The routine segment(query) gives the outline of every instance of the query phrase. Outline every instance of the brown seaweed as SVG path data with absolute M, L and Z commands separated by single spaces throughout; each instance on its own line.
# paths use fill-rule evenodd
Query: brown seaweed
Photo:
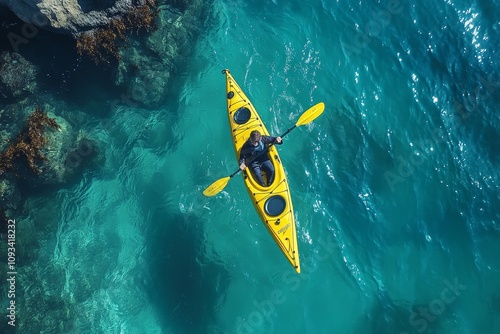
M 55 120 L 55 119 L 48 117 L 46 113 L 38 106 L 33 113 L 28 118 L 24 127 L 19 134 L 14 142 L 11 142 L 6 149 L 0 153 L 0 175 L 10 170 L 16 173 L 15 166 L 15 161 L 19 158 L 25 158 L 31 170 L 37 174 L 40 174 L 41 172 L 37 165 L 40 162 L 46 161 L 48 159 L 41 153 L 41 149 L 48 143 L 44 133 L 47 126 L 56 129 L 61 129 Z
M 87 55 L 94 60 L 95 63 L 105 62 L 109 63 L 109 60 L 113 58 L 118 60 L 120 59 L 119 48 L 119 43 L 127 41 L 126 32 L 133 30 L 137 32 L 141 29 L 148 31 L 156 28 L 155 21 L 158 13 L 154 0 L 146 0 L 142 5 L 136 6 L 119 18 L 114 19 L 105 27 L 96 29 L 79 35 L 77 39 L 77 52 L 81 55 Z

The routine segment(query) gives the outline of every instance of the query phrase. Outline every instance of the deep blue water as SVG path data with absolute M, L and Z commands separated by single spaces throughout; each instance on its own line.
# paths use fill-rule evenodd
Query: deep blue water
M 52 333 L 60 322 L 71 323 L 70 333 L 446 333 L 500 333 L 500 158 L 500 118 L 497 111 L 500 100 L 500 3 L 496 1 L 423 1 L 415 5 L 400 1 L 219 1 L 213 5 L 207 25 L 175 80 L 167 103 L 153 111 L 106 100 L 106 92 L 115 99 L 113 87 L 88 85 L 92 80 L 83 74 L 72 82 L 73 87 L 45 99 L 65 99 L 65 104 L 90 115 L 81 129 L 105 144 L 106 164 L 65 189 L 30 198 L 19 221 L 37 231 L 37 260 L 18 270 L 26 298 L 51 297 L 64 302 L 40 304 L 40 333 Z M 311 124 L 293 131 L 279 149 L 288 175 L 296 217 L 302 273 L 296 275 L 256 215 L 240 177 L 235 177 L 218 197 L 205 198 L 201 191 L 216 179 L 230 174 L 237 167 L 226 117 L 224 68 L 229 68 L 256 107 L 272 133 L 283 133 L 309 106 L 322 101 L 327 105 L 324 114 Z M 58 75 L 50 82 L 56 88 L 62 80 Z M 85 94 L 96 94 L 96 99 L 85 101 Z

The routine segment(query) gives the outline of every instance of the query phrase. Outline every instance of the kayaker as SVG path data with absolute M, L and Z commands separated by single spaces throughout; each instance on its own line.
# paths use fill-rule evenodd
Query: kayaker
M 278 144 L 282 144 L 282 140 L 281 137 L 266 136 L 262 136 L 260 132 L 256 130 L 252 131 L 248 140 L 244 143 L 240 152 L 240 157 L 239 161 L 241 170 L 245 170 L 247 167 L 245 163 L 247 161 L 251 161 L 249 166 L 254 176 L 260 185 L 265 186 L 266 185 L 261 174 L 261 170 L 265 172 L 268 179 L 267 186 L 271 185 L 274 179 L 275 168 L 269 158 L 267 152 L 262 153 L 267 147 L 266 145 L 274 142 Z

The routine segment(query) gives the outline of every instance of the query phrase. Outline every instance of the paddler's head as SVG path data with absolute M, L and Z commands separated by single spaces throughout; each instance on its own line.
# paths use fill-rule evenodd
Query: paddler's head
M 249 139 L 251 144 L 254 146 L 258 146 L 259 144 L 260 138 L 261 140 L 261 135 L 259 131 L 255 130 L 251 132 L 250 137 Z

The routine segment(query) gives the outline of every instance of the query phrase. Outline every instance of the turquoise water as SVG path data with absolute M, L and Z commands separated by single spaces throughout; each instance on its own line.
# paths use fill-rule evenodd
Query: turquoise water
M 69 187 L 29 199 L 19 220 L 37 230 L 38 244 L 35 262 L 18 270 L 26 298 L 40 298 L 39 315 L 31 330 L 35 333 L 425 333 L 500 333 L 500 194 L 499 187 L 500 119 L 496 110 L 500 100 L 499 64 L 500 26 L 498 1 L 422 2 L 416 5 L 402 2 L 294 1 L 222 1 L 214 3 L 207 23 L 183 69 L 179 71 L 165 106 L 149 111 L 125 103 L 79 102 L 80 108 L 92 110 L 84 130 L 105 144 L 106 163 Z M 206 199 L 201 192 L 216 179 L 230 174 L 237 167 L 226 117 L 224 68 L 229 68 L 256 107 L 272 133 L 277 135 L 293 125 L 302 112 L 317 102 L 326 102 L 326 112 L 311 124 L 292 131 L 279 149 L 292 188 L 302 269 L 301 275 L 296 275 L 256 215 L 240 177 L 234 178 L 220 195 Z

